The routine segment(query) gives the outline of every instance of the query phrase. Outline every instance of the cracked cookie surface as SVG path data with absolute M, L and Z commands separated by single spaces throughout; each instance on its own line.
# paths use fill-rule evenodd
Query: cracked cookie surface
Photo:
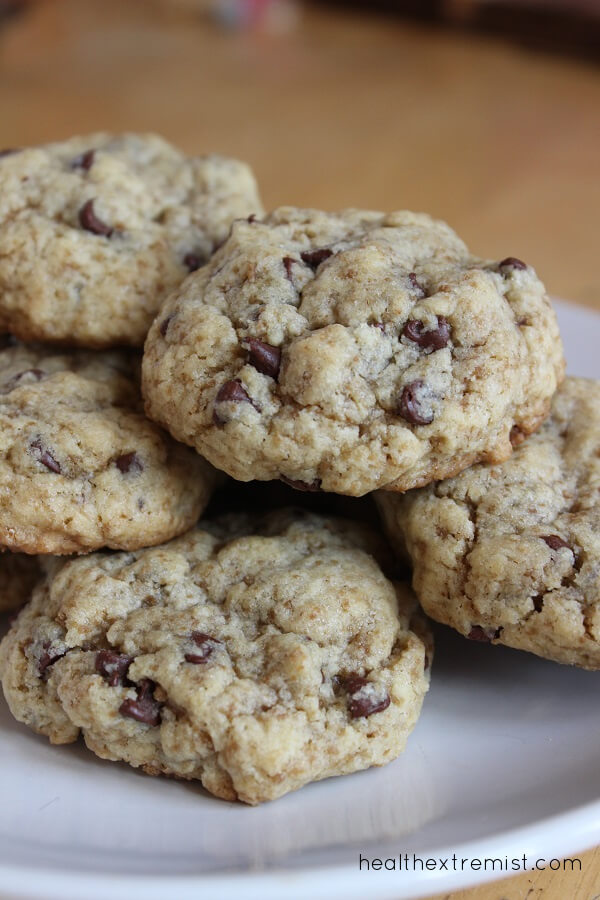
M 165 541 L 193 525 L 209 500 L 216 472 L 194 452 L 179 444 L 144 416 L 139 391 L 139 357 L 117 351 L 100 353 L 88 351 L 68 353 L 18 345 L 0 350 L 0 544 L 18 552 L 56 554 L 79 553 L 107 546 L 125 550 Z
M 400 497 L 380 493 L 377 498 L 386 522 L 388 534 L 401 552 L 408 552 L 414 567 L 413 586 L 427 614 L 473 639 L 504 644 L 561 662 L 597 670 L 600 665 L 600 382 L 568 376 L 554 399 L 551 416 L 538 432 L 527 439 L 502 466 L 478 465 L 454 478 Z
M 26 340 L 52 341 L 85 347 L 142 346 L 147 331 L 164 298 L 194 269 L 202 265 L 227 234 L 233 218 L 262 212 L 255 181 L 250 169 L 243 163 L 218 156 L 188 157 L 156 135 L 92 135 L 0 155 L 0 328 Z
M 548 413 L 551 398 L 564 372 L 562 349 L 555 317 L 543 287 L 532 268 L 513 258 L 494 263 L 475 259 L 448 225 L 411 212 L 382 213 L 351 210 L 336 214 L 282 207 L 261 221 L 236 221 L 229 239 L 210 261 L 169 298 L 148 334 L 143 365 L 143 390 L 149 415 L 233 477 L 242 481 L 280 478 L 298 488 L 361 495 L 379 487 L 400 492 L 456 473 L 478 460 L 501 460 L 510 456 L 512 442 L 537 428 Z
M 74 741 L 81 732 L 89 748 L 103 758 L 125 761 L 148 772 L 201 780 L 207 790 L 222 798 L 255 804 L 278 797 L 311 781 L 387 763 L 402 751 L 428 689 L 431 638 L 410 588 L 389 582 L 363 546 L 372 547 L 374 537 L 357 524 L 289 510 L 272 513 L 260 520 L 236 515 L 206 523 L 163 546 L 130 553 L 94 554 L 67 562 L 57 561 L 0 646 L 0 669 L 5 695 L 15 717 L 58 744 Z

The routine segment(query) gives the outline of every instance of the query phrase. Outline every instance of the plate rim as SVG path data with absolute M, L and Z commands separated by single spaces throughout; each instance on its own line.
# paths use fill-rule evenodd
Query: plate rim
M 281 900 L 283 890 L 287 900 L 325 900 L 337 895 L 353 900 L 365 900 L 365 882 L 357 877 L 356 864 L 315 865 L 301 869 L 276 866 L 264 871 L 251 870 L 191 875 L 154 875 L 94 873 L 92 877 L 83 871 L 44 867 L 33 870 L 0 862 L 0 895 L 15 900 L 34 898 L 70 900 L 105 900 L 107 894 L 116 900 L 121 897 L 133 900 L 164 900 L 167 888 L 176 892 L 177 900 L 198 900 L 201 890 L 218 889 L 220 900 L 238 900 L 242 886 L 246 900 Z M 566 854 L 583 852 L 600 842 L 600 798 L 569 810 L 453 847 L 434 847 L 422 854 L 426 858 L 450 858 L 458 849 L 465 858 L 506 857 L 520 859 L 525 849 L 527 857 L 564 858 Z M 475 872 L 472 881 L 465 872 L 428 871 L 426 882 L 417 871 L 404 872 L 399 879 L 398 872 L 381 870 L 369 883 L 369 900 L 412 900 L 447 891 L 470 888 L 495 880 L 502 881 L 532 870 L 527 868 L 498 877 L 496 872 Z

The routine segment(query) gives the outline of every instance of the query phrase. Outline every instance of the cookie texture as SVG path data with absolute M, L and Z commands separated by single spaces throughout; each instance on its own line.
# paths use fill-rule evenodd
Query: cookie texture
M 56 565 L 0 645 L 0 670 L 5 695 L 14 716 L 55 743 L 73 742 L 82 733 L 88 747 L 104 759 L 123 760 L 150 773 L 200 780 L 206 789 L 219 797 L 254 804 L 275 798 L 315 780 L 387 763 L 400 753 L 417 718 L 428 683 L 432 641 L 409 589 L 386 580 L 374 559 L 362 549 L 365 529 L 335 520 L 287 510 L 269 514 L 262 522 L 238 515 L 202 525 L 166 545 L 133 553 L 95 554 Z
M 143 388 L 148 414 L 233 477 L 240 480 L 281 478 L 297 487 L 359 496 L 379 487 L 400 492 L 456 473 L 478 460 L 501 461 L 510 455 L 513 444 L 540 425 L 565 367 L 556 320 L 543 287 L 532 268 L 513 258 L 496 263 L 475 259 L 448 225 L 411 212 L 380 213 L 351 210 L 336 214 L 289 208 L 278 209 L 263 221 L 235 222 L 230 238 L 205 266 L 173 293 L 152 326 L 144 349 Z
M 478 465 L 452 479 L 400 497 L 381 492 L 378 497 L 390 537 L 400 551 L 409 553 L 414 567 L 414 588 L 427 614 L 475 640 L 504 644 L 561 662 L 596 670 L 600 664 L 600 382 L 568 377 L 554 399 L 551 418 L 502 465 Z
M 253 174 L 245 164 L 218 156 L 188 157 L 156 135 L 92 135 L 0 155 L 0 328 L 26 340 L 52 341 L 99 349 L 119 345 L 142 346 L 147 330 L 164 299 L 189 273 L 203 264 L 226 235 L 233 219 L 262 211 Z
M 146 419 L 140 406 L 138 357 L 122 352 L 81 351 L 64 354 L 47 349 L 16 345 L 0 351 L 0 545 L 27 553 L 63 554 L 84 552 L 105 546 L 121 549 L 132 549 L 166 541 L 193 525 L 209 500 L 216 472 L 193 451 L 173 441 L 164 431 Z
M 42 577 L 42 568 L 37 557 L 19 553 L 6 553 L 0 553 L 0 614 L 16 609 L 24 605 L 30 598 L 34 587 Z

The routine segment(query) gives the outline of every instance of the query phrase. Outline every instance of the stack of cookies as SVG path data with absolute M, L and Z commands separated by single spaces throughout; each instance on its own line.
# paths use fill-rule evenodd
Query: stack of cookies
M 399 755 L 419 714 L 429 681 L 433 642 L 422 611 L 478 641 L 509 644 L 561 662 L 600 668 L 597 562 L 600 555 L 600 386 L 582 379 L 566 379 L 558 326 L 543 286 L 530 266 L 513 257 L 495 263 L 475 258 L 449 227 L 422 214 L 349 210 L 334 214 L 284 206 L 265 216 L 248 166 L 218 157 L 188 158 L 158 137 L 98 134 L 36 149 L 3 152 L 0 161 L 0 326 L 6 337 L 0 356 L 0 609 L 20 609 L 0 647 L 0 678 L 13 716 L 59 744 L 83 738 L 96 754 L 156 773 L 198 780 L 216 796 L 258 804 L 318 779 L 384 764 Z M 390 543 L 359 500 L 339 501 L 374 494 Z M 273 508 L 273 485 L 283 482 L 296 505 Z M 309 510 L 305 498 L 319 492 L 319 513 Z

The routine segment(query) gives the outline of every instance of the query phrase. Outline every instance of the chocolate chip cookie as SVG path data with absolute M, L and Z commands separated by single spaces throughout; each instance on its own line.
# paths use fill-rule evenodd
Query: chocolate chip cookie
M 0 154 L 0 328 L 26 340 L 52 341 L 85 347 L 104 348 L 119 345 L 142 346 L 149 325 L 167 294 L 205 261 L 226 236 L 233 218 L 261 212 L 254 176 L 245 164 L 218 156 L 189 158 L 158 136 L 95 134 L 49 145 Z
M 426 612 L 435 619 L 449 625 L 473 640 L 504 644 L 529 651 L 546 658 L 591 669 L 600 669 L 600 382 L 569 377 L 554 398 L 551 417 L 536 434 L 527 439 L 503 465 L 477 465 L 457 477 L 402 496 L 380 493 L 378 497 L 391 538 L 402 552 L 408 551 L 414 566 L 414 588 Z
M 121 352 L 82 351 L 62 354 L 53 350 L 16 345 L 0 351 L 0 545 L 27 553 L 63 554 L 84 552 L 106 546 L 118 549 L 133 549 L 167 540 L 193 525 L 208 501 L 216 474 L 213 469 L 192 451 L 175 442 L 157 426 L 146 419 L 140 406 L 138 357 Z
M 129 553 L 95 554 L 55 565 L 0 646 L 0 669 L 5 695 L 14 716 L 55 743 L 73 742 L 82 733 L 88 747 L 103 758 L 125 761 L 150 773 L 200 780 L 207 790 L 222 798 L 254 804 L 273 799 L 313 781 L 387 763 L 402 751 L 428 688 L 432 643 L 409 588 L 392 584 L 364 549 L 365 530 L 350 524 L 295 511 L 277 511 L 261 521 L 240 515 L 206 523 L 163 546 Z
M 262 221 L 237 221 L 223 247 L 170 297 L 151 328 L 145 347 L 143 386 L 148 414 L 238 481 L 280 479 L 301 489 L 330 491 L 357 496 L 379 488 L 400 492 L 456 473 L 476 461 L 507 459 L 514 443 L 539 426 L 548 413 L 551 398 L 563 374 L 563 356 L 556 320 L 543 286 L 532 268 L 514 257 L 491 263 L 474 258 L 448 225 L 411 212 L 381 213 L 352 210 L 336 214 L 282 207 Z
M 19 553 L 0 552 L 0 614 L 18 608 L 30 599 L 34 586 L 42 577 L 42 569 L 37 557 Z

